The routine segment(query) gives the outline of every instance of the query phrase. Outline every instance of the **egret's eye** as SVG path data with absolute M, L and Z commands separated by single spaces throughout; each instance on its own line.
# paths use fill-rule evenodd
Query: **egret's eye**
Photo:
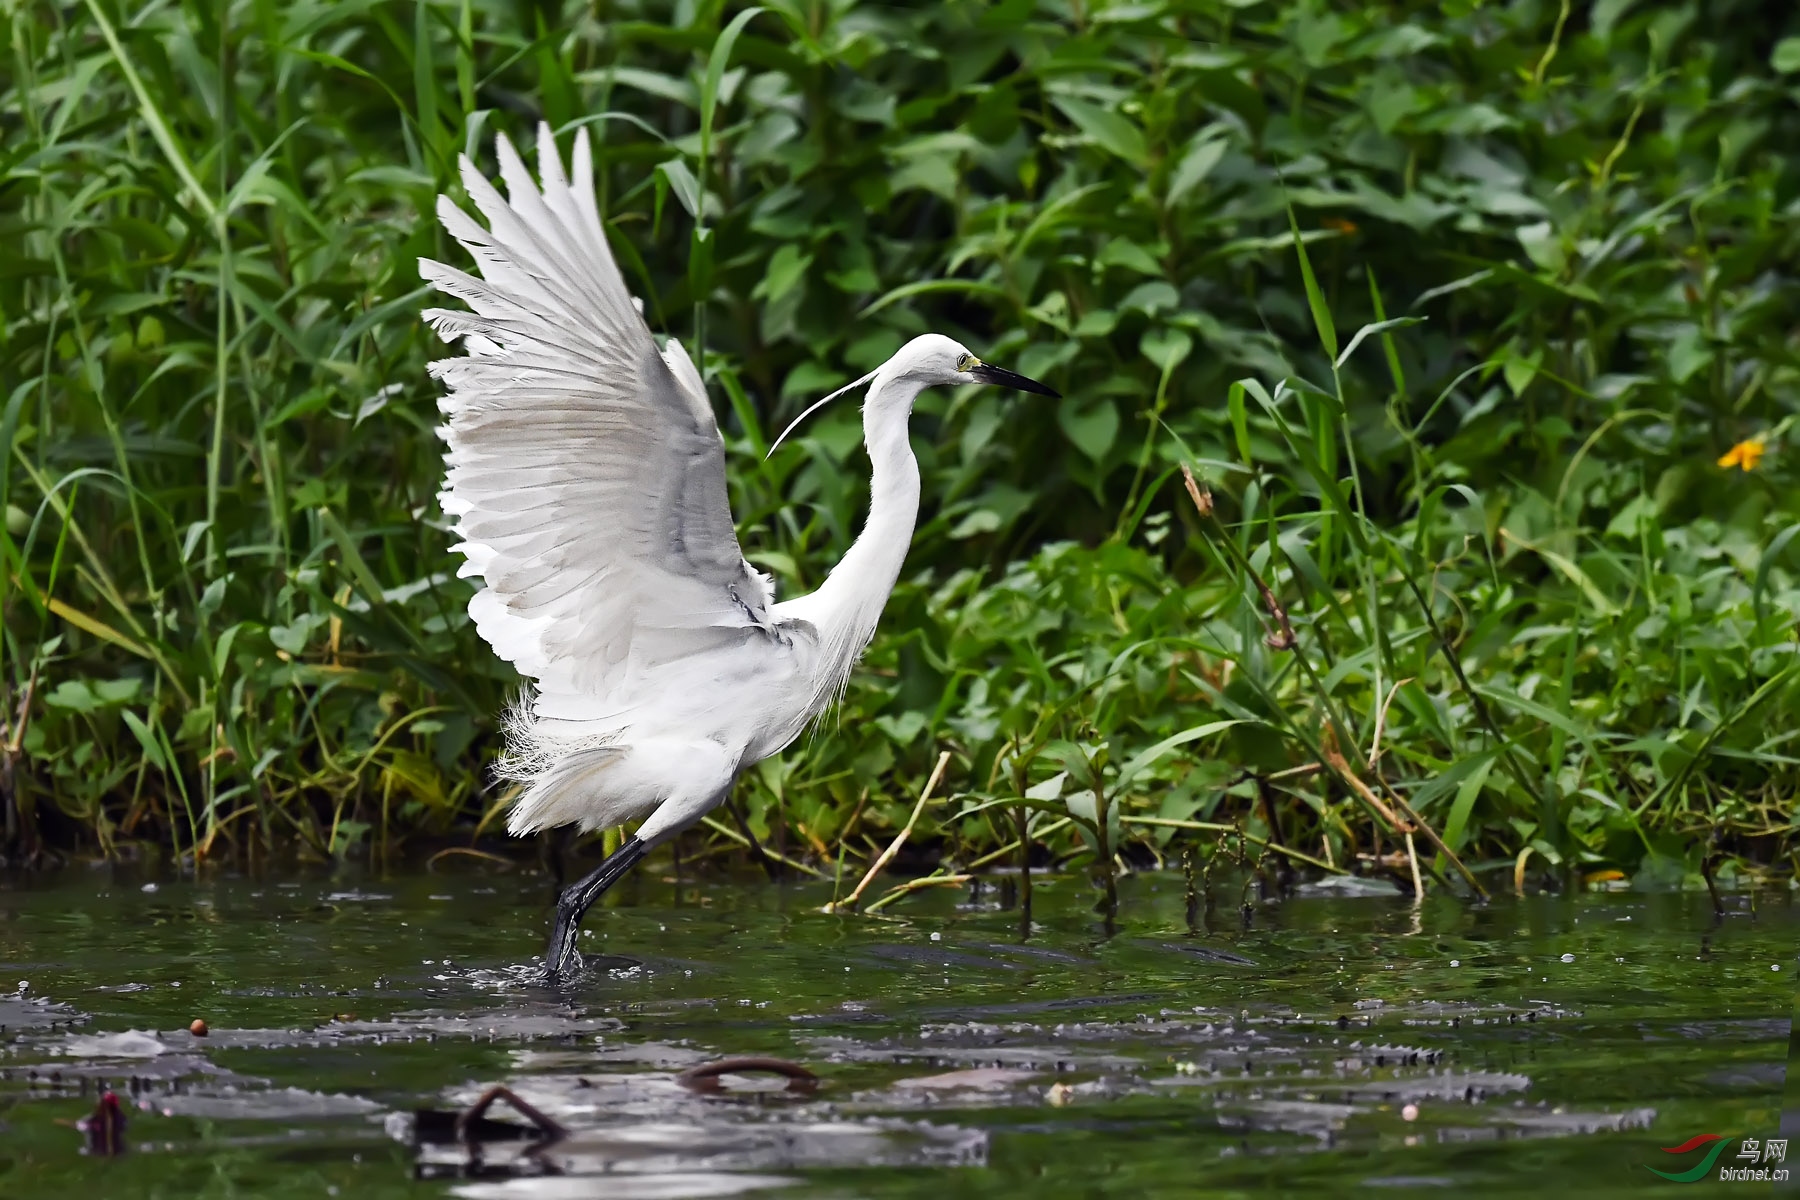
M 975 367 L 981 365 L 981 361 L 977 357 L 970 353 L 965 353 L 959 361 L 956 368 L 958 372 L 966 373 Z

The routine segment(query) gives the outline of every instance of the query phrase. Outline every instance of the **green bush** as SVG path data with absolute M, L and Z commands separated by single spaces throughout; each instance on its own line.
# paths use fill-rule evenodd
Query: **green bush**
M 739 788 L 753 830 L 818 863 L 870 855 L 904 819 L 941 749 L 953 757 L 925 836 L 949 864 L 989 860 L 1018 836 L 1020 811 L 1049 854 L 1148 863 L 1191 835 L 1345 866 L 1401 845 L 1402 801 L 1464 859 L 1681 881 L 1714 855 L 1756 875 L 1786 868 L 1793 826 L 1800 504 L 1789 447 L 1800 394 L 1796 354 L 1800 20 L 1776 5 L 1639 3 L 1015 2 L 891 7 L 822 0 L 726 10 L 716 3 L 156 3 L 135 11 L 92 1 L 5 6 L 0 276 L 6 837 L 12 858 L 138 842 L 212 854 L 292 842 L 337 857 L 489 829 L 503 799 L 483 773 L 512 676 L 475 637 L 434 496 L 440 472 L 418 256 L 458 260 L 430 213 L 463 150 L 491 171 L 494 133 L 530 142 L 537 119 L 596 138 L 600 206 L 654 329 L 704 343 L 746 548 L 789 595 L 817 584 L 856 532 L 867 493 L 854 403 L 819 416 L 766 465 L 769 436 L 815 395 L 873 367 L 912 334 L 938 329 L 1064 392 L 1060 403 L 979 391 L 929 394 L 913 423 L 927 503 L 904 580 L 840 714 Z M 1176 469 L 1190 463 L 1217 507 L 1202 518 Z

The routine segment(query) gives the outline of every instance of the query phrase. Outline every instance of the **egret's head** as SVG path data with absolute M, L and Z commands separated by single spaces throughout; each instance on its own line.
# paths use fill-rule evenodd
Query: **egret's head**
M 904 346 L 881 371 L 893 378 L 912 378 L 928 385 L 991 384 L 1056 398 L 1060 394 L 1039 382 L 984 362 L 955 340 L 938 334 L 926 334 L 915 338 Z
M 915 338 L 904 346 L 883 366 L 812 404 L 788 425 L 770 447 L 770 455 L 806 417 L 840 395 L 878 379 L 886 381 L 909 380 L 923 386 L 990 384 L 1057 398 L 1061 395 L 1046 385 L 1010 371 L 988 365 L 955 340 L 942 335 L 926 334 Z M 906 389 L 904 403 L 909 407 L 917 389 Z

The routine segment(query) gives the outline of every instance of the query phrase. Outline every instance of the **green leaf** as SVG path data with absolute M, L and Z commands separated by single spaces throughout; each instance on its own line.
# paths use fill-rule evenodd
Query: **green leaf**
M 1098 798 L 1092 790 L 1080 790 L 1068 796 L 1065 800 L 1068 812 L 1081 823 L 1090 828 L 1095 828 L 1099 825 Z M 1109 802 L 1108 806 L 1109 812 L 1114 806 Z
M 607 69 L 604 78 L 616 87 L 626 87 L 642 91 L 648 95 L 668 100 L 686 107 L 699 107 L 699 98 L 690 80 L 648 70 L 627 66 L 618 66 Z M 625 113 L 604 114 L 611 118 L 630 119 Z
M 780 300 L 803 281 L 814 259 L 797 244 L 788 243 L 781 246 L 771 258 L 763 278 L 752 290 L 752 298 L 772 302 Z
M 1670 343 L 1667 353 L 1667 360 L 1670 377 L 1677 384 L 1684 384 L 1712 362 L 1713 352 L 1702 329 L 1693 324 L 1681 329 Z
M 1118 323 L 1118 316 L 1116 312 L 1106 309 L 1098 309 L 1084 313 L 1072 332 L 1077 338 L 1104 338 L 1116 328 Z
M 324 529 L 340 550 L 340 565 L 356 581 L 358 588 L 372 605 L 385 605 L 384 590 L 376 579 L 360 553 L 356 540 L 342 524 L 330 508 L 322 507 L 317 510 Z
M 1229 145 L 1224 138 L 1208 131 L 1202 131 L 1192 142 L 1170 177 L 1165 201 L 1171 206 L 1176 205 L 1206 178 L 1222 159 Z
M 1543 705 L 1527 699 L 1508 689 L 1475 684 L 1474 690 L 1481 695 L 1503 706 L 1520 712 L 1544 723 L 1570 737 L 1586 741 L 1589 731 L 1565 715 Z
M 1122 310 L 1138 310 L 1150 315 L 1180 306 L 1180 296 L 1174 286 L 1164 280 L 1154 280 L 1139 285 L 1130 292 L 1119 305 Z
M 999 515 L 991 510 L 983 508 L 974 510 L 966 514 L 951 530 L 948 536 L 957 540 L 994 532 L 1001 528 L 1002 521 Z
M 1641 492 L 1624 505 L 1607 524 L 1606 535 L 1614 537 L 1619 537 L 1635 541 L 1640 535 L 1643 522 L 1653 520 L 1658 515 L 1654 500 Z
M 87 7 L 137 100 L 141 116 L 171 167 L 184 184 L 195 206 L 210 220 L 217 216 L 215 203 L 207 190 L 197 179 L 186 155 L 174 136 L 158 105 L 152 97 L 134 63 L 119 40 L 111 22 L 97 0 L 86 0 Z M 320 59 L 330 60 L 336 65 L 373 80 L 374 76 L 332 56 L 318 55 Z M 388 89 L 397 106 L 404 110 L 397 97 Z M 309 52 L 295 50 L 304 55 Z
M 130 709 L 125 709 L 121 714 L 126 724 L 136 739 L 146 759 L 152 764 L 165 772 L 169 771 L 170 767 L 159 739 L 139 716 Z
M 961 181 L 961 173 L 954 158 L 947 155 L 922 154 L 907 158 L 893 169 L 888 178 L 889 187 L 896 194 L 910 190 L 921 190 L 929 192 L 951 202 L 955 202 Z
M 303 615 L 290 624 L 271 626 L 268 631 L 269 640 L 279 649 L 293 656 L 299 657 L 304 651 L 315 623 L 309 615 Z
M 1232 728 L 1245 722 L 1238 719 L 1228 719 L 1203 724 L 1189 728 L 1156 743 L 1132 758 L 1123 766 L 1113 784 L 1113 791 L 1115 795 L 1127 787 L 1137 776 L 1172 750 L 1186 744 Z
M 1595 583 L 1591 577 L 1569 558 L 1542 546 L 1531 546 L 1530 548 L 1578 586 L 1596 610 L 1604 616 L 1618 615 L 1619 608 Z
M 209 616 L 218 609 L 224 598 L 232 575 L 228 573 L 212 580 L 207 586 L 198 602 L 197 611 L 203 616 Z
M 1241 459 L 1247 466 L 1252 464 L 1252 455 L 1247 423 L 1247 413 L 1245 401 L 1246 390 L 1242 382 L 1231 384 L 1228 393 L 1228 413 L 1236 444 Z
M 1751 591 L 1753 608 L 1759 625 L 1766 617 L 1767 593 L 1770 571 L 1780 560 L 1783 553 L 1796 536 L 1800 534 L 1800 523 L 1794 523 L 1782 530 L 1768 545 L 1761 557 L 1755 573 Z
M 73 679 L 60 682 L 54 689 L 44 696 L 45 703 L 50 706 L 81 713 L 90 713 L 102 707 L 101 702 L 85 680 Z
M 122 704 L 134 700 L 142 690 L 142 681 L 134 676 L 121 679 L 93 681 L 93 689 L 99 700 L 106 705 Z
M 700 156 L 703 163 L 710 158 L 716 107 L 722 79 L 735 43 L 750 20 L 766 10 L 760 6 L 754 6 L 739 13 L 717 38 L 710 53 L 700 95 Z
M 1192 337 L 1179 330 L 1164 328 L 1154 328 L 1147 331 L 1140 340 L 1140 350 L 1166 377 L 1189 356 L 1193 348 Z
M 1460 851 L 1464 843 L 1469 819 L 1476 801 L 1492 769 L 1494 757 L 1490 755 L 1484 757 L 1479 764 L 1459 785 L 1445 827 L 1443 837 L 1452 852 Z
M 1618 21 L 1637 0 L 1596 0 L 1589 14 L 1589 29 L 1595 37 L 1603 42 L 1608 42 Z
M 1328 356 L 1335 361 L 1338 356 L 1338 342 L 1333 320 L 1315 276 L 1293 209 L 1290 204 L 1287 211 L 1293 244 L 1298 256 L 1306 298 L 1321 342 Z
M 866 317 L 901 300 L 920 295 L 941 292 L 950 292 L 1003 298 L 1007 295 L 1004 290 L 996 285 L 975 280 L 951 278 L 952 279 L 921 280 L 895 288 L 867 306 L 857 316 Z
M 1393 338 L 1384 331 L 1381 338 L 1385 357 L 1389 367 L 1389 374 L 1394 386 L 1396 396 L 1403 396 L 1407 390 L 1404 373 Z M 1378 323 L 1388 321 L 1384 301 L 1379 288 L 1375 269 L 1371 266 L 1366 270 L 1372 307 Z
M 440 162 L 444 160 L 448 134 L 438 119 L 436 84 L 432 48 L 430 6 L 426 0 L 415 0 L 415 24 L 413 50 L 415 97 L 418 125 L 428 145 Z
M 474 63 L 472 54 L 463 51 L 464 46 L 472 51 L 474 45 L 472 0 L 460 0 L 457 26 L 458 52 L 455 56 L 458 98 L 464 114 L 474 114 L 476 110 L 476 98 L 474 76 Z
M 1542 355 L 1542 348 L 1538 347 L 1529 357 L 1516 354 L 1507 357 L 1503 367 L 1503 379 L 1514 396 L 1522 395 L 1539 371 L 1539 366 Z
M 677 158 L 658 163 L 655 169 L 657 175 L 665 180 L 689 215 L 698 221 L 701 213 L 701 191 L 700 184 L 694 173 L 684 160 Z
M 1104 400 L 1084 406 L 1078 398 L 1070 396 L 1064 398 L 1059 406 L 1057 416 L 1059 425 L 1071 443 L 1096 462 L 1103 460 L 1115 443 L 1121 421 L 1116 408 L 1111 402 Z
M 1399 317 L 1379 321 L 1361 327 L 1334 362 L 1334 367 L 1341 369 L 1364 339 L 1369 336 L 1380 334 L 1391 329 L 1405 327 L 1422 323 L 1426 318 L 1410 317 Z
M 1567 264 L 1567 252 L 1562 239 L 1549 222 L 1539 222 L 1519 227 L 1515 236 L 1531 261 L 1544 272 L 1552 276 L 1560 275 Z
M 687 272 L 690 291 L 697 301 L 703 300 L 711 293 L 713 274 L 715 240 L 713 236 L 715 231 L 697 223 L 691 233 Z
M 1086 138 L 1118 157 L 1134 165 L 1143 166 L 1149 162 L 1149 150 L 1145 135 L 1131 120 L 1119 112 L 1071 97 L 1056 96 L 1051 100 Z
M 1163 276 L 1163 267 L 1147 248 L 1124 238 L 1112 238 L 1095 261 L 1104 266 L 1122 266 L 1141 274 L 1157 277 Z
M 1498 751 L 1490 749 L 1458 761 L 1431 776 L 1409 793 L 1409 802 L 1414 809 L 1423 814 L 1428 814 L 1442 798 L 1456 790 L 1463 781 L 1485 763 L 1491 763 Z
M 230 652 L 237 636 L 244 626 L 243 622 L 228 627 L 218 639 L 213 652 L 213 670 L 215 681 L 223 678 L 226 666 L 230 660 Z
M 1800 37 L 1788 37 L 1777 42 L 1771 56 L 1771 65 L 1778 73 L 1785 74 L 1800 73 Z

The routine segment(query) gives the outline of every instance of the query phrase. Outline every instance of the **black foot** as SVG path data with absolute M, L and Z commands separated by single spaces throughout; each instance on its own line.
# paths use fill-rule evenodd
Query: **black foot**
M 551 939 L 545 955 L 546 977 L 554 981 L 579 968 L 582 960 L 575 944 L 583 917 L 596 901 L 643 858 L 648 848 L 636 836 L 628 838 L 591 873 L 566 889 L 559 895 Z

